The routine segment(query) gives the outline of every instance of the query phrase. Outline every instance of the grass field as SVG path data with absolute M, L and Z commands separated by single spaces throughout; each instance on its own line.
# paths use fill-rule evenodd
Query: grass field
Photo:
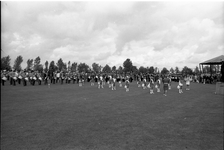
M 172 89 L 168 91 L 168 96 L 165 97 L 162 93 L 149 94 L 149 89 L 145 90 L 138 88 L 135 82 L 130 84 L 130 91 L 126 93 L 124 88 L 117 87 L 117 91 L 113 91 L 106 86 L 103 90 L 96 87 L 91 87 L 89 83 L 79 88 L 77 84 L 52 85 L 51 88 L 43 85 L 28 86 L 24 87 L 22 85 L 10 86 L 7 82 L 5 87 L 1 86 L 1 150 L 84 150 L 88 149 L 93 150 L 177 150 L 223 150 L 223 95 L 214 95 L 215 85 L 200 84 L 192 83 L 190 92 L 185 90 L 183 94 L 179 94 L 176 87 L 178 83 L 172 83 Z

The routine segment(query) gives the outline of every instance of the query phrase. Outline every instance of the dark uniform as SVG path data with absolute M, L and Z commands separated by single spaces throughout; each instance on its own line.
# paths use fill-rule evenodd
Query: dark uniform
M 13 86 L 16 86 L 17 76 L 16 77 L 16 72 L 14 72 L 16 71 L 12 72 L 12 82 Z
M 62 71 L 60 74 L 61 82 L 62 85 L 65 78 L 65 75 Z
M 23 82 L 23 86 L 26 86 L 27 84 L 28 78 L 28 74 L 25 70 L 24 72 L 21 72 L 22 82 Z
M 22 80 L 21 71 L 18 73 L 18 84 L 20 84 Z

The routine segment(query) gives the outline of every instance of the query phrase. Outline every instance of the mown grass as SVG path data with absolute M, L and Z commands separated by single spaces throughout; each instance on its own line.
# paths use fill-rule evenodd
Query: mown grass
M 93 87 L 88 83 L 81 87 L 76 84 L 51 85 L 51 89 L 43 85 L 39 85 L 23 87 L 23 85 L 11 86 L 7 82 L 6 85 L 1 87 L 1 150 L 8 150 L 83 150 L 87 149 L 96 150 L 144 150 L 159 149 L 182 150 L 186 149 L 205 150 L 218 150 L 223 149 L 223 95 L 214 95 L 215 85 L 208 85 L 192 83 L 190 91 L 185 91 L 180 95 L 176 89 L 177 83 L 172 83 L 172 89 L 168 91 L 168 96 L 165 97 L 162 93 L 149 94 L 149 90 L 144 90 L 137 87 L 136 83 L 131 83 L 130 88 L 130 92 L 125 92 L 124 88 L 117 87 L 117 91 L 113 91 L 106 86 L 104 89 L 98 89 L 96 85 Z

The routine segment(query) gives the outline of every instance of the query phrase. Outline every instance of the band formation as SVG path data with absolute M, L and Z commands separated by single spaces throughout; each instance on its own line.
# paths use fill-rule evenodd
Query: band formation
M 13 70 L 9 71 L 3 70 L 1 73 L 1 80 L 3 87 L 8 80 L 12 86 L 16 86 L 16 84 L 22 84 L 23 86 L 46 85 L 50 88 L 51 85 L 58 84 L 78 84 L 78 86 L 82 86 L 86 83 L 90 83 L 90 86 L 94 86 L 97 82 L 99 89 L 104 87 L 107 83 L 112 90 L 116 90 L 116 85 L 120 87 L 124 87 L 126 92 L 128 92 L 130 88 L 130 82 L 137 81 L 137 86 L 144 89 L 150 88 L 149 93 L 154 95 L 154 91 L 159 92 L 161 91 L 161 88 L 163 88 L 163 93 L 166 97 L 167 91 L 171 89 L 172 76 L 166 75 L 139 74 L 135 75 L 129 74 L 130 75 L 116 74 L 110 74 L 102 73 L 98 74 L 94 73 L 82 73 L 55 71 L 57 72 L 49 72 L 51 71 L 41 73 L 37 71 L 29 70 L 30 71 L 23 70 L 25 71 L 19 71 Z M 187 76 L 184 78 L 182 77 L 178 78 L 178 84 L 177 88 L 179 93 L 183 93 L 183 87 L 184 81 L 186 84 L 186 90 L 190 90 L 190 83 L 192 80 L 192 76 Z

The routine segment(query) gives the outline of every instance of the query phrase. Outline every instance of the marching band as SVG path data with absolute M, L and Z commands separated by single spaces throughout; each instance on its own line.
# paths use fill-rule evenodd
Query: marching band
M 17 83 L 26 86 L 30 83 L 30 85 L 35 86 L 35 82 L 38 85 L 42 85 L 42 81 L 44 85 L 48 85 L 49 88 L 51 84 L 73 84 L 77 83 L 81 88 L 82 85 L 83 87 L 85 82 L 90 82 L 90 86 L 94 86 L 94 83 L 98 83 L 98 88 L 100 89 L 104 88 L 104 84 L 105 86 L 106 82 L 111 90 L 116 90 L 116 81 L 119 85 L 119 87 L 123 87 L 122 83 L 124 83 L 124 87 L 127 93 L 129 90 L 130 82 L 134 81 L 133 77 L 137 82 L 137 87 L 141 87 L 143 89 L 149 88 L 149 92 L 150 94 L 154 94 L 154 88 L 159 94 L 161 87 L 161 83 L 163 83 L 163 87 L 164 95 L 167 96 L 168 89 L 169 90 L 171 90 L 171 77 L 166 75 L 165 76 L 153 75 L 148 76 L 142 75 L 139 74 L 134 77 L 132 76 L 134 75 L 113 74 L 102 74 L 89 73 L 91 74 L 83 73 L 79 73 L 68 71 L 69 72 L 58 71 L 54 72 L 50 71 L 44 72 L 40 72 L 32 70 L 20 70 L 22 71 L 10 70 L 11 71 L 2 70 L 1 73 L 1 82 L 3 87 L 8 80 L 10 84 L 11 85 L 16 86 Z M 183 80 L 185 80 L 186 82 L 187 90 L 191 90 L 190 89 L 189 87 L 192 80 L 188 75 L 186 78 L 182 80 L 179 80 L 179 84 L 177 87 L 179 91 L 179 93 L 183 93 L 182 89 L 183 83 L 182 84 Z

